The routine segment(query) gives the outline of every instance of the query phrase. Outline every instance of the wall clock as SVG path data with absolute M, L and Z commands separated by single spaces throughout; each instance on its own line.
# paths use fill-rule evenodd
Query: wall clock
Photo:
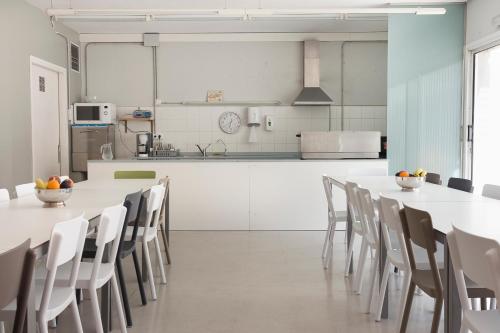
M 219 119 L 219 123 L 220 129 L 224 132 L 228 134 L 232 134 L 237 132 L 239 129 L 241 125 L 241 120 L 239 116 L 239 115 L 234 112 L 225 112 L 223 113 L 222 113 Z

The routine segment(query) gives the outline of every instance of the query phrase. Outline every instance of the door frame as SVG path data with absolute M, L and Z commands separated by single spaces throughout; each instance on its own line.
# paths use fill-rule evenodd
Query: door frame
M 33 119 L 34 107 L 33 102 L 34 98 L 33 83 L 33 67 L 36 66 L 44 68 L 55 72 L 58 74 L 59 106 L 59 111 L 58 115 L 59 119 L 59 148 L 60 175 L 69 175 L 69 154 L 68 109 L 69 107 L 67 99 L 67 72 L 66 68 L 54 64 L 34 56 L 30 56 L 30 120 L 32 133 L 34 125 L 32 119 Z M 33 179 L 36 177 L 34 167 L 34 138 L 32 134 L 31 140 L 32 144 L 31 148 L 32 152 L 32 167 Z
M 472 150 L 473 142 L 468 142 L 468 125 L 473 126 L 474 98 L 475 54 L 493 47 L 500 46 L 500 32 L 496 32 L 483 38 L 465 45 L 464 50 L 464 66 L 463 111 L 461 133 L 461 155 L 462 177 L 469 179 L 472 179 Z

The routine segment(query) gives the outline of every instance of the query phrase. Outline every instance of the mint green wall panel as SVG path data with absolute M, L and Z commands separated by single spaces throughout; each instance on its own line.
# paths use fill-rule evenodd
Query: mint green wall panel
M 441 174 L 445 181 L 451 176 L 458 176 L 460 172 L 460 131 L 462 115 L 462 81 L 464 34 L 464 5 L 449 5 L 445 16 L 392 15 L 389 17 L 388 68 L 388 112 L 387 116 L 388 136 L 388 155 L 390 172 L 394 173 L 403 169 L 413 170 L 419 167 Z

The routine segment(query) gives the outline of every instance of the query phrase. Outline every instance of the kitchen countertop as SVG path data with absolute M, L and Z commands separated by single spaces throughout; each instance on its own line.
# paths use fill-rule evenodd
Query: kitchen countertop
M 357 160 L 362 161 L 369 160 L 371 161 L 382 160 L 386 159 L 311 159 L 303 160 L 298 153 L 232 153 L 225 155 L 209 155 L 205 158 L 198 153 L 186 153 L 179 156 L 173 157 L 162 157 L 140 158 L 105 160 L 89 160 L 88 163 L 110 163 L 127 162 L 131 163 L 150 162 L 275 162 L 279 161 L 294 162 L 334 161 L 355 161 Z

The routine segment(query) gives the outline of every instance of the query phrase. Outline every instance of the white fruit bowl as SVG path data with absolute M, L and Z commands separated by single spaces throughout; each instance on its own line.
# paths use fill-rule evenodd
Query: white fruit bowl
M 43 202 L 45 207 L 52 207 L 65 206 L 64 202 L 70 198 L 72 193 L 72 188 L 66 189 L 36 189 L 35 193 L 38 199 Z
M 425 177 L 400 177 L 396 176 L 396 183 L 401 187 L 403 191 L 414 191 L 421 187 L 425 182 Z

